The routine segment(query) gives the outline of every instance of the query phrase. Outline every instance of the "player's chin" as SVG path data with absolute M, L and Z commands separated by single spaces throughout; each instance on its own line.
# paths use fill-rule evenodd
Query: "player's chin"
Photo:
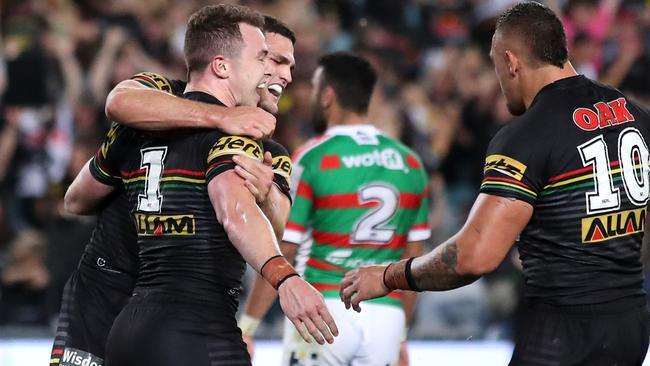
M 278 113 L 278 108 L 277 101 L 270 99 L 272 98 L 265 97 L 263 96 L 260 101 L 258 105 L 261 109 L 265 110 L 265 111 L 274 115 Z

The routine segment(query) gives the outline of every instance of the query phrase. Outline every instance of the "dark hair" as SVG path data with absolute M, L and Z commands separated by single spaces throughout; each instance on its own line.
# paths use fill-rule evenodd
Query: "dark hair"
M 504 35 L 513 35 L 519 37 L 523 44 L 529 48 L 529 54 L 532 60 L 556 66 L 562 68 L 564 64 L 568 59 L 567 39 L 561 21 L 553 11 L 547 7 L 537 2 L 523 2 L 515 5 L 503 13 L 497 20 L 496 30 Z
M 193 13 L 189 19 L 185 36 L 184 51 L 189 76 L 192 71 L 202 70 L 209 64 L 214 56 L 220 54 L 229 57 L 236 57 L 243 47 L 243 38 L 238 23 L 244 23 L 262 29 L 264 25 L 264 19 L 261 14 L 245 6 L 225 4 L 216 5 L 206 6 Z
M 264 25 L 263 29 L 264 33 L 275 33 L 279 35 L 283 36 L 291 40 L 292 44 L 296 44 L 296 39 L 295 34 L 288 26 L 279 20 L 271 16 L 265 15 L 264 18 Z
M 369 62 L 364 58 L 350 53 L 342 52 L 328 53 L 319 58 L 318 65 L 323 68 L 322 81 L 322 86 L 328 85 L 332 87 L 337 97 L 338 103 L 345 109 L 361 114 L 366 114 L 377 78 L 376 72 Z

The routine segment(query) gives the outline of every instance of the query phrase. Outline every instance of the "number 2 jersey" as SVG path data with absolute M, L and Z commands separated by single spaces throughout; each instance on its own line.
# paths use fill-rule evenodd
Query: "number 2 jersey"
M 297 268 L 304 268 L 304 278 L 327 297 L 338 298 L 339 284 L 346 271 L 368 265 L 385 264 L 399 260 L 408 242 L 420 241 L 429 238 L 430 232 L 427 220 L 428 214 L 428 197 L 426 173 L 417 155 L 399 142 L 387 137 L 372 125 L 356 125 L 331 127 L 323 135 L 312 140 L 296 153 L 292 178 L 294 202 L 284 236 L 284 241 L 301 245 L 298 251 Z M 398 294 L 392 292 L 389 296 L 371 301 L 399 306 Z
M 647 143 L 650 132 L 650 115 L 615 89 L 601 85 L 581 75 L 559 80 L 544 87 L 534 99 L 527 111 L 497 134 L 488 147 L 481 192 L 526 201 L 534 207 L 532 218 L 520 235 L 517 245 L 523 266 L 527 297 L 532 300 L 557 305 L 576 305 L 602 303 L 624 298 L 644 295 L 640 252 L 649 194 L 649 155 Z
M 237 296 L 245 266 L 244 260 L 230 241 L 222 225 L 218 222 L 207 192 L 207 184 L 218 175 L 234 168 L 233 155 L 245 155 L 261 161 L 265 149 L 274 154 L 275 182 L 288 197 L 288 179 L 291 169 L 286 150 L 280 145 L 271 141 L 260 143 L 245 137 L 228 135 L 218 130 L 180 130 L 151 134 L 143 133 L 118 125 L 114 125 L 91 165 L 95 175 L 125 186 L 131 210 L 131 216 L 138 235 L 140 269 L 134 292 L 146 291 L 171 295 L 177 302 L 217 306 L 234 316 Z M 201 92 L 185 93 L 187 99 L 207 103 L 220 104 L 216 98 Z M 223 304 L 224 294 L 229 294 L 227 304 Z

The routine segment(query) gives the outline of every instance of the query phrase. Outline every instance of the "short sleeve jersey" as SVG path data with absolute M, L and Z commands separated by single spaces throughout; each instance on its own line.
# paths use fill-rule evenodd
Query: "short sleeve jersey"
M 99 153 L 103 171 L 107 178 L 120 179 L 125 188 L 131 209 L 131 214 L 138 236 L 140 268 L 136 289 L 148 289 L 170 294 L 182 301 L 222 306 L 223 293 L 234 295 L 241 288 L 241 278 L 245 268 L 243 258 L 229 240 L 224 228 L 218 222 L 207 192 L 207 184 L 218 175 L 234 168 L 233 155 L 244 155 L 261 161 L 263 155 L 263 144 L 245 137 L 227 135 L 219 131 L 180 130 L 157 134 L 144 134 L 119 125 L 114 125 Z M 201 92 L 185 93 L 186 98 L 199 102 L 220 104 L 216 98 Z M 228 310 L 236 310 L 236 296 L 232 296 Z M 279 179 L 279 185 L 288 188 L 288 181 Z
M 616 90 L 591 81 L 582 75 L 557 81 L 544 87 L 535 98 L 526 113 L 502 129 L 490 143 L 486 158 L 481 193 L 515 198 L 530 203 L 534 208 L 532 218 L 521 234 L 517 244 L 526 282 L 526 296 L 536 300 L 559 305 L 590 304 L 643 295 L 640 250 L 650 186 L 648 181 L 649 165 L 648 141 L 650 121 L 648 113 Z
M 371 125 L 341 126 L 330 129 L 323 135 L 310 141 L 296 153 L 292 178 L 294 202 L 284 236 L 285 241 L 302 245 L 299 251 L 307 256 L 298 256 L 298 267 L 304 267 L 304 278 L 327 297 L 337 298 L 339 285 L 346 271 L 363 266 L 389 263 L 398 260 L 408 242 L 424 240 L 429 238 L 427 177 L 421 162 L 415 153 L 400 143 L 386 136 Z M 398 305 L 399 294 L 391 292 L 390 296 L 372 301 L 394 305 Z

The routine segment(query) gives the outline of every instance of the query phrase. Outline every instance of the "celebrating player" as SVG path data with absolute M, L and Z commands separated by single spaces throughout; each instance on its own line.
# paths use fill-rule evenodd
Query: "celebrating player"
M 425 172 L 416 154 L 397 141 L 387 137 L 369 123 L 366 115 L 377 74 L 365 59 L 350 54 L 336 53 L 322 56 L 313 77 L 312 106 L 317 129 L 326 132 L 302 147 L 297 154 L 292 176 L 295 200 L 281 248 L 287 258 L 294 258 L 298 252 L 300 266 L 305 266 L 304 278 L 325 295 L 327 305 L 341 329 L 341 335 L 334 343 L 321 346 L 305 343 L 291 327 L 285 327 L 283 365 L 315 364 L 322 365 L 384 365 L 397 363 L 405 325 L 405 316 L 400 297 L 410 314 L 415 297 L 394 293 L 371 302 L 367 314 L 347 313 L 338 298 L 338 287 L 345 271 L 366 264 L 380 264 L 421 253 L 421 241 L 430 237 L 427 222 L 427 181 Z M 258 278 L 246 303 L 245 313 L 240 322 L 244 335 L 252 336 L 256 325 L 265 314 L 275 298 L 274 290 Z
M 650 114 L 615 89 L 604 86 L 577 74 L 568 60 L 567 41 L 561 22 L 551 10 L 535 2 L 516 4 L 499 17 L 490 52 L 501 87 L 511 113 L 519 117 L 501 130 L 490 143 L 485 164 L 485 176 L 480 193 L 463 228 L 454 236 L 430 253 L 385 266 L 375 266 L 349 272 L 343 281 L 340 295 L 346 305 L 360 311 L 360 301 L 385 295 L 394 289 L 443 291 L 463 286 L 497 267 L 517 239 L 526 285 L 523 318 L 518 324 L 511 365 L 641 365 L 646 355 L 650 325 L 644 292 L 640 250 L 650 186 L 649 150 L 646 142 L 650 133 Z
M 98 364 L 103 364 L 107 336 L 115 318 L 125 305 L 133 290 L 138 271 L 137 238 L 124 191 L 120 190 L 104 201 L 97 216 L 97 224 L 77 268 L 66 282 L 51 360 L 53 366 L 80 356 Z M 166 93 L 174 91 L 181 95 L 185 87 L 185 82 L 171 81 L 152 73 L 143 73 L 119 84 L 111 93 L 107 101 L 106 109 L 115 120 L 141 129 L 154 130 L 187 127 L 214 127 L 233 135 L 246 134 L 255 139 L 270 135 L 275 127 L 275 118 L 261 109 L 245 106 L 230 108 L 171 97 Z M 246 171 L 238 170 L 247 180 L 247 184 L 262 207 L 276 207 L 283 196 L 278 189 L 290 171 L 290 161 L 283 146 L 264 140 L 264 150 L 272 152 L 275 171 L 254 159 L 244 159 L 239 163 Z M 273 58 L 270 84 L 282 91 L 291 80 L 291 69 L 293 65 L 293 45 L 295 38 L 292 31 L 276 19 L 266 16 L 264 30 L 269 50 L 269 57 Z M 93 202 L 84 202 L 82 193 L 87 191 L 86 180 L 95 180 L 86 165 L 66 194 L 66 210 L 78 214 L 89 214 L 98 211 Z M 274 114 L 277 110 L 277 98 L 265 89 L 259 89 L 261 97 L 259 105 Z M 168 92 L 161 94 L 144 84 Z M 286 216 L 284 221 L 275 227 L 285 228 Z
M 117 172 L 125 182 L 130 202 L 137 208 L 134 214 L 140 243 L 140 272 L 133 298 L 117 319 L 109 337 L 107 363 L 112 364 L 177 364 L 181 361 L 196 364 L 210 360 L 218 364 L 249 364 L 249 360 L 234 321 L 234 313 L 244 258 L 280 291 L 283 307 L 288 317 L 315 334 L 320 331 L 330 343 L 337 330 L 322 303 L 322 297 L 299 278 L 288 264 L 278 253 L 271 227 L 233 168 L 234 155 L 249 155 L 261 160 L 261 148 L 256 141 L 215 131 L 207 133 L 176 133 L 173 140 L 168 134 L 140 135 L 126 128 L 115 126 L 109 135 L 91 168 L 97 178 L 109 181 Z M 193 16 L 188 26 L 186 49 L 191 79 L 185 97 L 207 103 L 219 103 L 218 97 L 228 106 L 239 104 L 255 105 L 259 98 L 255 90 L 262 76 L 265 54 L 264 38 L 256 27 L 260 25 L 259 16 L 242 7 L 216 6 L 203 8 Z M 147 347 L 134 349 L 143 338 L 148 338 Z M 208 43 L 213 36 L 221 40 L 220 44 Z M 184 349 L 188 354 L 179 354 L 175 349 Z M 170 341 L 178 347 L 166 347 Z M 212 95 L 197 90 L 209 90 Z M 108 188 L 97 187 L 97 192 Z

